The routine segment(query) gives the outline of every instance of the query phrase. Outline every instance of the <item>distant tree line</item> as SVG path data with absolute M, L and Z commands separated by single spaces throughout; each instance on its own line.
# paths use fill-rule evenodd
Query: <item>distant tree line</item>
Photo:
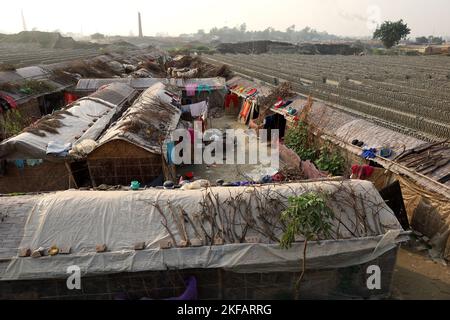
M 245 41 L 271 40 L 274 41 L 284 41 L 294 43 L 300 42 L 317 41 L 339 40 L 343 39 L 335 35 L 329 34 L 326 32 L 320 32 L 310 27 L 306 27 L 300 30 L 296 30 L 296 25 L 289 26 L 285 31 L 280 31 L 273 28 L 269 27 L 261 31 L 251 31 L 247 30 L 247 25 L 244 23 L 238 27 L 231 28 L 226 26 L 221 28 L 214 27 L 208 32 L 202 29 L 195 34 L 184 34 L 179 36 L 184 37 L 191 37 L 197 40 L 202 41 L 238 42 Z

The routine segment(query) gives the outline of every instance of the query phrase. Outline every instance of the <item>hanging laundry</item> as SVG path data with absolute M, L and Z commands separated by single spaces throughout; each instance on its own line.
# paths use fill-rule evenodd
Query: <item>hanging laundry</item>
M 196 90 L 197 92 L 198 84 L 193 83 L 195 84 L 187 84 L 186 87 L 186 92 L 188 97 L 192 97 L 195 96 Z
M 189 105 L 191 115 L 195 118 L 199 117 L 205 113 L 207 111 L 208 105 L 206 101 L 205 101 L 198 103 Z
M 185 105 L 181 106 L 181 109 L 182 113 L 190 113 L 190 103 L 189 105 Z
M 208 92 L 210 95 L 212 92 L 212 87 L 206 84 L 204 85 L 199 85 L 197 91 L 199 92 L 196 94 L 200 95 L 203 92 Z
M 238 96 L 236 94 L 232 93 L 227 95 L 226 94 L 225 101 L 225 107 L 226 109 L 230 108 L 232 102 L 234 108 L 237 108 L 239 103 Z
M 43 160 L 39 159 L 27 159 L 26 161 L 26 165 L 32 167 L 38 166 L 39 165 L 43 163 Z
M 283 116 L 279 114 L 273 114 L 275 115 L 268 116 L 265 118 L 264 123 L 264 129 L 269 131 L 269 135 L 271 135 L 270 130 L 274 129 L 278 129 L 279 131 L 279 137 L 282 138 L 285 136 L 286 126 L 287 122 L 284 116 Z
M 374 172 L 375 169 L 372 167 L 368 165 L 361 165 L 363 166 L 357 165 L 353 165 L 352 168 L 352 178 L 355 179 L 355 178 L 358 179 L 365 180 L 370 178 Z
M 252 101 L 248 100 L 245 101 L 240 114 L 240 118 L 242 122 L 246 122 L 250 111 L 252 107 L 253 103 Z
M 18 169 L 20 170 L 24 169 L 25 165 L 25 161 L 23 160 L 15 160 L 15 164 Z

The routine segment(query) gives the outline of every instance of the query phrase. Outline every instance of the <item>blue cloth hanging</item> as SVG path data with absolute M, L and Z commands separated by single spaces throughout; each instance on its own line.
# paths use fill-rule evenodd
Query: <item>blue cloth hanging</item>
M 197 95 L 200 96 L 200 94 L 204 91 L 208 92 L 210 94 L 212 93 L 212 89 L 211 86 L 207 85 L 203 85 L 203 84 L 198 86 L 197 91 L 198 92 Z
M 20 170 L 24 169 L 25 165 L 25 160 L 15 160 L 15 164 L 18 169 Z

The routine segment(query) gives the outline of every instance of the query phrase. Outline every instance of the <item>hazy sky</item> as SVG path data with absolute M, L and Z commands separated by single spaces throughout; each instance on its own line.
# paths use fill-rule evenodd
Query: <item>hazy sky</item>
M 7 0 L 2 2 L 0 12 L 0 32 L 17 32 L 22 30 L 21 9 L 23 9 L 28 30 L 35 28 L 46 31 L 60 30 L 66 32 L 84 33 L 88 35 L 97 32 L 112 34 L 128 35 L 132 32 L 137 35 L 137 10 L 141 11 L 143 18 L 143 27 L 145 35 L 154 35 L 158 33 L 168 33 L 172 35 L 195 32 L 199 29 L 208 30 L 214 26 L 221 27 L 226 25 L 232 27 L 246 22 L 249 30 L 262 30 L 269 26 L 282 30 L 295 23 L 298 30 L 308 25 L 318 30 L 340 35 L 353 36 L 366 36 L 371 34 L 372 21 L 391 20 L 403 18 L 410 26 L 413 35 L 450 35 L 450 0 L 444 0 L 235 0 L 144 0 L 100 1 L 90 0 L 62 1 L 40 0 Z

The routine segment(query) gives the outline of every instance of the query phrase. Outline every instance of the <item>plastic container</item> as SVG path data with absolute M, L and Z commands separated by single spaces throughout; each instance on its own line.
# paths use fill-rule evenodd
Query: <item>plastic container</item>
M 131 186 L 130 186 L 132 190 L 136 190 L 135 191 L 140 189 L 140 183 L 137 181 L 132 181 L 131 184 Z

